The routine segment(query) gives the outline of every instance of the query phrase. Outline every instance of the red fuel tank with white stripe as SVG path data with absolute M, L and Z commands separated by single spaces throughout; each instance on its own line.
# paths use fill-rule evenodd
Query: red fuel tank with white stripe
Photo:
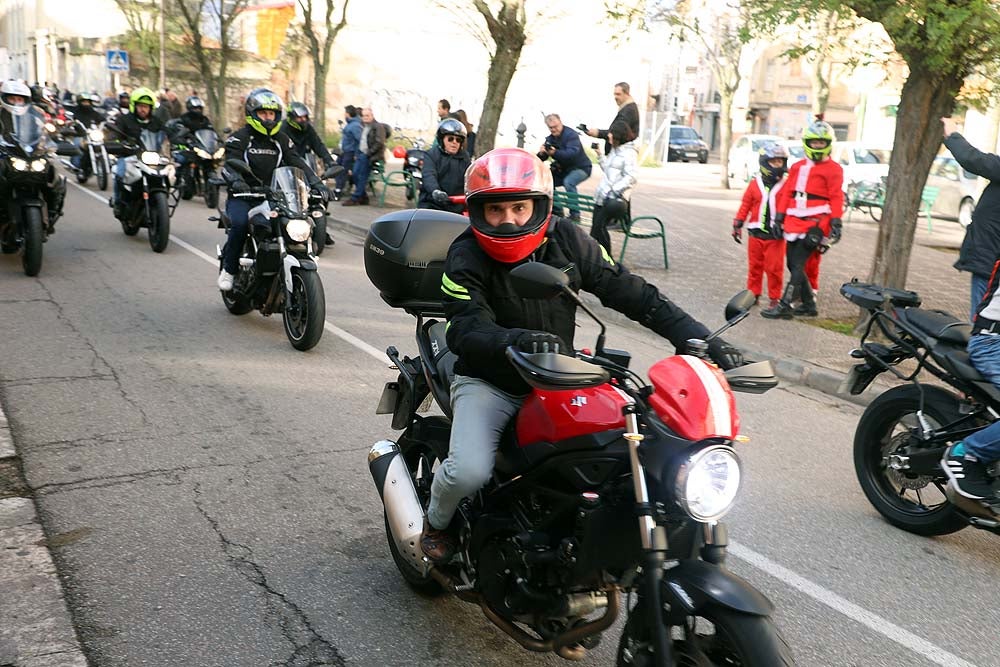
M 525 400 L 516 418 L 517 443 L 522 447 L 539 442 L 556 442 L 579 436 L 625 427 L 624 407 L 632 402 L 630 398 L 609 384 L 584 389 L 560 391 L 533 390 Z
M 724 375 L 718 368 L 696 357 L 685 355 L 677 355 L 661 360 L 650 368 L 648 375 L 655 392 L 649 397 L 649 403 L 666 425 L 679 435 L 693 441 L 716 437 L 731 439 L 739 433 L 739 418 L 735 404 L 734 396 Z

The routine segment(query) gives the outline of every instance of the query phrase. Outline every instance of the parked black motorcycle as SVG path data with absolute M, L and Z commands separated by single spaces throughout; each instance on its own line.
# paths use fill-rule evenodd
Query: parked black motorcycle
M 303 171 L 295 167 L 275 168 L 270 186 L 256 186 L 249 192 L 228 195 L 263 201 L 249 211 L 249 230 L 232 290 L 221 294 L 226 307 L 233 315 L 243 315 L 255 309 L 265 316 L 281 311 L 286 335 L 294 349 L 305 351 L 315 346 L 322 336 L 325 320 L 325 294 L 314 257 L 312 237 L 314 227 L 311 203 L 322 198 L 309 193 Z M 240 160 L 227 160 L 226 166 L 242 176 L 249 183 L 259 182 L 248 165 Z M 224 211 L 220 218 L 213 217 L 227 232 L 232 223 Z M 217 248 L 221 271 L 222 248 Z
M 9 189 L 9 198 L 3 205 L 0 221 L 0 250 L 6 254 L 21 251 L 23 272 L 29 276 L 36 276 L 41 270 L 44 243 L 51 227 L 61 213 L 61 203 L 65 188 L 65 177 L 58 174 L 48 158 L 47 135 L 44 118 L 37 110 L 31 109 L 22 116 L 10 116 L 14 128 L 0 139 L 0 168 L 5 189 Z M 51 210 L 49 206 L 54 188 L 62 187 L 57 210 Z M 66 150 L 60 149 L 60 153 L 70 154 L 75 149 L 69 145 Z
M 386 302 L 415 316 L 418 358 L 401 357 L 393 346 L 386 351 L 400 375 L 386 385 L 376 413 L 392 415 L 392 428 L 404 430 L 397 442 L 381 440 L 369 452 L 369 468 L 382 499 L 390 554 L 406 583 L 424 595 L 446 591 L 480 606 L 486 617 L 526 649 L 579 661 L 624 610 L 628 617 L 618 648 L 616 665 L 734 665 L 770 667 L 793 664 L 790 651 L 769 619 L 774 607 L 759 591 L 724 568 L 728 537 L 720 521 L 738 496 L 740 464 L 733 448 L 739 426 L 731 389 L 761 393 L 777 384 L 769 361 L 723 373 L 702 358 L 680 355 L 664 359 L 650 369 L 652 387 L 628 368 L 630 354 L 604 347 L 604 326 L 569 287 L 569 278 L 558 268 L 538 263 L 526 263 L 510 271 L 512 284 L 529 308 L 534 299 L 571 298 L 602 327 L 594 351 L 570 357 L 547 352 L 530 354 L 508 347 L 507 359 L 533 389 L 501 441 L 492 481 L 458 509 L 460 551 L 449 564 L 434 566 L 423 556 L 419 542 L 434 471 L 448 455 L 451 417 L 449 394 L 455 356 L 446 346 L 445 322 L 427 318 L 443 316 L 439 295 L 444 258 L 451 241 L 468 226 L 465 217 L 428 210 L 409 210 L 387 215 L 374 222 L 365 243 L 365 269 Z M 728 304 L 726 329 L 747 316 L 754 296 L 745 291 Z M 444 416 L 420 416 L 429 395 Z M 691 348 L 707 353 L 707 341 L 690 341 Z M 623 604 L 623 593 L 637 598 L 636 605 Z
M 224 159 L 225 151 L 215 130 L 209 127 L 191 132 L 185 129 L 172 138 L 173 150 L 180 153 L 179 162 L 182 166 L 178 169 L 177 184 L 181 199 L 189 200 L 196 195 L 203 196 L 207 208 L 217 208 L 219 198 L 219 187 L 216 183 L 219 170 Z
M 1000 534 L 1000 514 L 986 504 L 963 497 L 954 489 L 941 465 L 947 447 L 994 421 L 1000 413 L 1000 391 L 971 366 L 966 349 L 972 325 L 943 311 L 922 309 L 920 297 L 914 292 L 854 281 L 841 286 L 841 295 L 870 313 L 858 347 L 850 355 L 860 361 L 851 370 L 841 390 L 854 395 L 862 393 L 880 374 L 888 372 L 906 383 L 884 391 L 865 409 L 857 428 L 854 441 L 854 461 L 857 478 L 870 503 L 892 524 L 911 533 L 928 536 L 948 534 L 972 526 Z M 1000 467 L 995 464 L 988 469 L 996 488 L 1000 488 Z M 925 371 L 955 391 L 922 381 Z M 868 340 L 879 332 L 885 342 Z
M 133 236 L 143 227 L 148 229 L 149 244 L 154 252 L 163 252 L 169 243 L 171 208 L 169 202 L 169 192 L 175 177 L 175 169 L 170 159 L 159 152 L 162 144 L 162 137 L 159 133 L 143 129 L 138 145 L 123 139 L 123 149 L 129 153 L 119 156 L 118 160 L 126 160 L 125 174 L 121 188 L 120 201 L 114 212 L 126 235 Z

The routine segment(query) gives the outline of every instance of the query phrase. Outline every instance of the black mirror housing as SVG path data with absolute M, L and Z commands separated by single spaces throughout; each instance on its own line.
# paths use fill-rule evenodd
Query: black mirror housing
M 234 172 L 245 178 L 249 177 L 257 180 L 250 167 L 247 163 L 241 160 L 234 159 L 230 159 L 225 161 L 225 166 Z
M 565 273 L 554 267 L 538 262 L 529 262 L 513 268 L 510 273 L 511 283 L 516 293 L 523 298 L 542 299 L 551 299 L 566 291 L 569 287 L 569 278 Z
M 725 307 L 725 319 L 728 321 L 749 311 L 755 301 L 755 295 L 749 290 L 743 290 L 732 297 Z

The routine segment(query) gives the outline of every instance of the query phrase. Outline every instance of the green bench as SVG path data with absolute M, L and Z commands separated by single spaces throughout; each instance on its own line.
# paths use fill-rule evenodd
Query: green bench
M 884 176 L 877 182 L 864 182 L 852 185 L 848 188 L 846 204 L 848 211 L 847 219 L 850 220 L 854 210 L 867 211 L 874 221 L 880 222 L 884 206 L 886 181 Z M 932 208 L 939 194 L 940 188 L 935 186 L 925 186 L 921 194 L 920 210 L 927 219 L 928 232 L 932 232 Z
M 627 218 L 620 221 L 620 231 L 624 234 L 624 238 L 619 258 L 619 264 L 623 261 L 629 239 L 650 239 L 659 238 L 661 242 L 665 269 L 669 268 L 667 249 L 665 238 L 665 226 L 659 218 L 651 215 L 631 217 L 631 202 L 629 202 Z M 553 208 L 558 209 L 567 209 L 564 213 L 568 216 L 568 208 L 580 211 L 582 221 L 592 224 L 595 204 L 594 198 L 588 195 L 577 193 L 569 193 L 559 190 L 555 190 L 553 198 Z M 658 228 L 651 229 L 644 226 L 636 226 L 640 223 L 654 223 Z
M 382 188 L 379 197 L 379 206 L 384 208 L 386 192 L 389 187 L 406 187 L 410 185 L 410 173 L 402 170 L 385 171 L 385 161 L 377 161 L 371 164 L 371 169 L 368 180 L 368 189 L 370 190 L 372 199 L 376 196 L 376 188 L 380 183 Z

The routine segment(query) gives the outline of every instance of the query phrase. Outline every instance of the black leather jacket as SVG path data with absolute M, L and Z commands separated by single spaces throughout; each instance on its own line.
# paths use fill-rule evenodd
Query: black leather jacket
M 441 205 L 433 201 L 431 195 L 436 190 L 441 190 L 451 195 L 459 195 L 464 193 L 464 181 L 465 173 L 471 163 L 471 159 L 469 155 L 464 149 L 453 155 L 446 154 L 439 145 L 435 145 L 427 151 L 422 170 L 422 181 L 418 204 L 418 208 L 424 208 L 440 210 L 456 213 L 462 213 L 465 205 L 448 203 Z
M 314 128 L 311 124 L 307 124 L 303 129 L 299 130 L 286 123 L 283 127 L 282 131 L 286 133 L 291 139 L 299 155 L 304 159 L 310 151 L 314 152 L 319 159 L 327 166 L 333 166 L 336 162 Z
M 131 113 L 127 113 L 117 116 L 114 122 L 114 126 L 121 135 L 127 138 L 134 143 L 138 143 L 143 130 L 148 130 L 154 132 L 160 132 L 163 128 L 162 123 L 151 114 L 146 121 L 140 121 L 137 116 Z
M 317 180 L 311 173 L 303 159 L 299 156 L 291 139 L 282 130 L 272 136 L 266 137 L 253 130 L 247 125 L 228 137 L 225 143 L 226 151 L 226 160 L 237 159 L 247 163 L 261 183 L 247 183 L 252 186 L 270 185 L 274 170 L 280 166 L 291 166 L 301 168 L 311 180 L 310 185 L 315 185 Z M 222 172 L 223 177 L 230 186 L 236 182 L 245 181 L 242 177 L 225 167 Z
M 443 300 L 448 321 L 447 345 L 458 357 L 455 368 L 456 373 L 482 379 L 511 394 L 525 395 L 530 389 L 505 358 L 506 349 L 526 330 L 540 330 L 558 335 L 570 348 L 574 344 L 576 304 L 565 298 L 547 300 L 523 299 L 514 292 L 509 275 L 512 265 L 498 262 L 482 251 L 470 227 L 452 243 L 445 262 Z M 602 304 L 615 309 L 668 339 L 678 350 L 683 350 L 688 339 L 707 337 L 709 330 L 659 293 L 657 288 L 613 261 L 592 238 L 569 220 L 553 216 L 546 240 L 526 261 L 539 261 L 565 271 L 573 291 L 585 290 L 598 296 Z

